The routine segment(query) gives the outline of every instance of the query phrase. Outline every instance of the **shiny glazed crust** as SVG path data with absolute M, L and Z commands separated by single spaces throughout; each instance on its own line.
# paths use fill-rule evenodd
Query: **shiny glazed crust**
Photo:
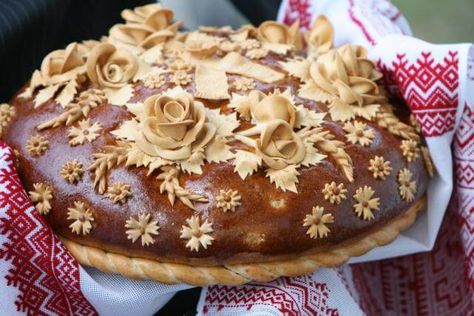
M 337 267 L 343 264 L 352 257 L 362 255 L 376 247 L 385 245 L 393 241 L 399 233 L 412 225 L 418 213 L 426 208 L 426 198 L 422 197 L 407 210 L 385 225 L 369 232 L 366 236 L 352 241 L 348 241 L 319 253 L 299 257 L 291 260 L 273 261 L 264 263 L 224 265 L 211 267 L 207 266 L 195 266 L 172 263 L 166 263 L 135 257 L 130 257 L 114 253 L 110 253 L 97 248 L 82 245 L 65 238 L 61 238 L 64 244 L 72 254 L 81 264 L 94 267 L 104 272 L 111 273 L 117 273 L 135 279 L 149 279 L 168 284 L 185 283 L 200 286 L 217 284 L 230 285 L 237 285 L 252 282 L 268 282 L 282 276 L 296 276 L 311 273 L 322 267 Z
M 392 99 L 377 82 L 382 76 L 361 46 L 349 45 L 332 48 L 332 28 L 325 17 L 318 18 L 313 29 L 303 35 L 299 33 L 297 23 L 290 27 L 268 21 L 257 27 L 244 27 L 238 30 L 207 28 L 194 32 L 180 32 L 169 11 L 156 4 L 123 12 L 126 24 L 113 26 L 108 37 L 99 42 L 73 43 L 48 55 L 29 83 L 7 104 L 0 104 L 0 135 L 17 153 L 19 175 L 36 208 L 81 262 L 103 270 L 141 279 L 152 279 L 167 283 L 214 284 L 239 284 L 251 281 L 267 281 L 283 275 L 296 275 L 310 272 L 321 266 L 336 266 L 379 245 L 388 243 L 413 222 L 416 212 L 422 208 L 431 168 L 425 142 L 405 106 Z

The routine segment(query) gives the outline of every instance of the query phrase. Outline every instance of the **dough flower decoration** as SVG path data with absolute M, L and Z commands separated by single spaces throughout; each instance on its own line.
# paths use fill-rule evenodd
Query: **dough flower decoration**
M 48 54 L 43 60 L 39 70 L 34 71 L 29 86 L 20 96 L 24 98 L 30 98 L 37 91 L 34 101 L 35 108 L 41 105 L 52 98 L 63 107 L 73 100 L 76 94 L 79 83 L 85 79 L 84 75 L 86 71 L 84 51 L 79 49 L 78 43 L 70 43 L 65 49 L 56 50 Z
M 125 21 L 125 24 L 115 24 L 109 31 L 109 36 L 108 41 L 119 46 L 125 47 L 137 54 L 156 54 L 155 48 L 174 37 L 181 23 L 181 22 L 172 23 L 174 15 L 172 10 L 165 8 L 158 4 L 150 4 L 144 6 L 138 7 L 132 10 L 127 9 L 122 11 L 122 17 Z
M 111 132 L 114 136 L 123 141 L 127 145 L 126 166 L 148 167 L 150 175 L 156 170 L 168 166 L 176 166 L 181 171 L 193 174 L 201 174 L 204 163 L 227 161 L 233 157 L 228 142 L 233 130 L 239 126 L 235 113 L 228 115 L 221 114 L 219 109 L 214 110 L 206 108 L 202 103 L 195 100 L 181 88 L 168 89 L 164 94 L 151 96 L 142 104 L 137 106 L 129 105 L 130 110 L 136 116 L 131 120 L 125 121 L 120 128 Z M 192 194 L 174 184 L 173 186 L 161 189 L 162 193 L 167 192 L 173 196 L 177 196 L 188 206 L 193 207 L 191 201 L 205 201 L 200 196 Z M 158 176 L 160 180 L 164 180 L 165 176 Z M 169 201 L 174 204 L 174 198 Z M 164 168 L 160 172 L 166 172 Z
M 126 122 L 117 130 L 112 132 L 116 137 L 133 142 L 133 149 L 142 153 L 150 163 L 133 156 L 129 156 L 128 165 L 144 164 L 157 168 L 164 165 L 175 164 L 182 170 L 189 173 L 202 174 L 201 167 L 205 160 L 209 162 L 216 162 L 228 160 L 232 157 L 230 150 L 227 144 L 227 137 L 231 136 L 234 129 L 238 127 L 238 122 L 235 114 L 227 115 L 220 114 L 219 110 L 212 110 L 205 107 L 201 102 L 194 100 L 192 96 L 179 87 L 167 91 L 162 95 L 156 95 L 149 97 L 136 113 L 136 118 Z
M 193 69 L 194 65 L 188 60 L 183 52 L 179 52 L 174 56 L 169 57 L 164 60 L 164 63 L 169 70 L 174 71 L 182 70 L 189 71 Z
M 220 191 L 216 199 L 217 203 L 216 206 L 220 208 L 225 212 L 230 211 L 234 212 L 237 207 L 241 205 L 241 196 L 239 192 L 235 190 L 230 189 L 228 190 L 220 190 Z
M 270 168 L 276 170 L 280 170 L 292 165 L 302 162 L 306 155 L 306 150 L 301 137 L 295 133 L 293 131 L 289 123 L 280 119 L 273 119 L 266 124 L 260 136 L 256 141 L 256 154 L 261 157 L 264 163 Z
M 170 81 L 176 85 L 186 86 L 187 85 L 192 82 L 192 76 L 185 71 L 183 70 L 179 70 L 173 73 Z
M 158 235 L 160 228 L 156 220 L 151 220 L 151 214 L 140 213 L 138 216 L 138 219 L 131 217 L 127 220 L 125 226 L 129 230 L 126 230 L 127 239 L 130 239 L 133 243 L 140 239 L 142 246 L 147 246 L 154 243 L 155 241 L 152 235 Z
M 148 88 L 151 89 L 155 89 L 160 87 L 166 83 L 165 76 L 166 75 L 162 72 L 150 72 L 150 73 L 146 75 L 143 79 L 143 85 Z
M 413 176 L 410 170 L 406 168 L 401 169 L 398 174 L 399 192 L 402 199 L 408 202 L 409 202 L 413 201 L 415 197 L 414 195 L 416 191 L 416 183 L 415 181 L 411 181 Z
M 330 183 L 326 183 L 322 191 L 322 192 L 324 199 L 328 201 L 333 204 L 339 204 L 344 200 L 346 199 L 347 188 L 346 190 L 343 183 L 337 184 L 333 181 Z
M 67 217 L 68 220 L 72 220 L 74 222 L 68 227 L 75 233 L 79 235 L 85 235 L 89 234 L 92 228 L 92 223 L 94 219 L 92 211 L 84 202 L 76 201 L 74 203 L 74 207 L 68 208 Z
M 223 39 L 221 38 L 196 31 L 188 34 L 184 42 L 184 50 L 196 58 L 201 59 L 210 57 L 217 52 L 219 46 Z
M 92 142 L 100 135 L 99 133 L 102 129 L 102 124 L 99 122 L 95 122 L 91 124 L 89 119 L 85 119 L 78 122 L 78 127 L 72 127 L 68 135 L 69 139 L 69 145 L 74 146 L 85 144 L 83 143 L 87 141 Z
M 320 126 L 326 113 L 317 113 L 300 105 L 296 106 L 290 91 L 287 90 L 283 92 L 277 91 L 266 96 L 263 92 L 252 91 L 247 95 L 234 94 L 229 106 L 237 111 L 241 117 L 250 121 L 254 126 L 235 133 L 235 138 L 249 147 L 248 150 L 237 150 L 234 155 L 234 170 L 243 179 L 257 171 L 260 166 L 265 168 L 267 177 L 279 188 L 297 193 L 298 174 L 297 169 L 302 166 L 315 165 L 328 156 L 335 159 L 337 165 L 344 169 L 349 181 L 352 181 L 352 165 L 349 157 L 343 149 L 343 143 L 335 140 L 329 131 L 324 131 Z
M 411 162 L 415 160 L 419 157 L 420 152 L 420 148 L 418 148 L 418 144 L 416 141 L 412 140 L 402 140 L 401 143 L 400 148 L 404 157 L 406 158 L 408 162 Z
M 53 193 L 51 187 L 43 183 L 34 183 L 33 186 L 34 191 L 29 191 L 30 198 L 34 205 L 36 209 L 41 215 L 45 215 L 49 213 L 52 207 L 51 205 L 51 201 L 53 197 Z
M 390 166 L 390 161 L 385 161 L 383 157 L 381 156 L 376 156 L 372 159 L 370 159 L 369 164 L 368 171 L 372 172 L 372 176 L 376 179 L 381 178 L 379 179 L 385 180 L 386 176 L 390 175 L 390 173 L 392 169 Z
M 82 163 L 81 163 L 76 160 L 72 160 L 72 161 L 67 162 L 63 165 L 61 170 L 60 173 L 63 178 L 69 183 L 73 184 L 78 182 L 81 178 L 83 174 L 83 168 Z
M 8 124 L 12 121 L 16 114 L 16 112 L 15 108 L 6 103 L 2 103 L 1 105 L 0 103 L 0 137 L 2 136 L 4 128 L 8 126 Z
M 375 66 L 373 62 L 368 59 L 366 50 L 362 47 L 349 45 L 345 45 L 335 49 L 333 49 L 317 58 L 315 62 L 310 63 L 309 70 L 309 79 L 308 72 L 301 72 L 306 76 L 301 79 L 305 82 L 299 90 L 298 95 L 304 98 L 327 103 L 329 107 L 329 112 L 333 120 L 340 121 L 347 121 L 358 117 L 362 117 L 368 120 L 373 120 L 380 109 L 381 103 L 385 103 L 385 98 L 375 81 L 381 78 L 381 74 L 375 70 Z
M 49 143 L 47 139 L 40 135 L 33 135 L 27 142 L 26 149 L 32 156 L 37 157 L 42 155 L 46 152 L 45 151 L 49 149 Z
M 262 92 L 257 90 L 252 90 L 248 95 L 233 94 L 230 102 L 229 107 L 234 109 L 238 112 L 240 116 L 258 126 L 244 133 L 246 135 L 250 135 L 258 130 L 260 133 L 263 124 L 274 119 L 282 119 L 288 122 L 292 128 L 313 127 L 319 126 L 322 122 L 326 114 L 325 112 L 318 113 L 301 105 L 295 105 L 295 101 L 289 89 L 283 91 L 277 90 L 267 95 Z
M 332 25 L 326 17 L 320 14 L 316 19 L 310 31 L 305 34 L 304 38 L 308 48 L 308 59 L 313 61 L 319 56 L 323 54 L 328 52 L 333 46 L 334 31 Z
M 200 150 L 208 144 L 214 137 L 216 133 L 216 127 L 206 122 L 206 112 L 202 103 L 193 100 L 189 94 L 182 93 L 175 97 L 165 96 L 154 96 L 146 100 L 144 104 L 144 118 L 141 124 L 140 131 L 136 133 L 136 144 L 146 154 L 153 157 L 157 157 L 171 161 L 183 161 L 184 166 L 201 155 L 204 160 L 204 155 Z
M 145 67 L 139 61 L 135 55 L 125 48 L 121 48 L 109 43 L 101 43 L 92 49 L 87 60 L 86 66 L 87 74 L 92 83 L 105 92 L 110 103 L 117 105 L 124 105 L 133 95 L 133 87 L 130 83 L 134 78 L 136 79 L 141 73 L 140 66 Z
M 253 38 L 248 38 L 244 40 L 238 42 L 239 47 L 243 50 L 249 51 L 254 49 L 258 49 L 262 47 L 262 43 L 258 40 Z
M 353 197 L 357 202 L 357 203 L 353 205 L 354 211 L 358 217 L 360 217 L 365 220 L 369 220 L 374 219 L 373 210 L 379 210 L 380 198 L 374 198 L 374 192 L 372 188 L 368 186 L 364 186 L 357 189 Z
M 242 92 L 246 92 L 255 89 L 256 85 L 256 83 L 253 79 L 244 77 L 238 77 L 234 79 L 233 83 L 233 87 L 234 87 L 236 91 Z
M 285 54 L 291 50 L 301 50 L 303 46 L 303 39 L 301 34 L 299 30 L 299 21 L 297 21 L 289 27 L 286 25 L 273 21 L 264 21 L 257 29 L 257 37 L 263 44 L 263 48 L 276 53 L 281 54 Z
M 346 131 L 346 137 L 349 142 L 353 144 L 359 144 L 362 146 L 366 146 L 370 145 L 375 137 L 375 133 L 373 129 L 367 126 L 367 124 L 362 122 L 356 121 L 351 122 L 346 122 L 343 127 L 344 131 Z
M 2 127 L 6 127 L 9 122 L 13 119 L 16 113 L 16 111 L 14 107 L 6 103 L 2 103 L 1 105 L 0 103 L 0 124 Z
M 107 195 L 112 201 L 114 203 L 124 204 L 127 200 L 128 198 L 132 196 L 131 188 L 130 185 L 126 184 L 122 182 L 117 182 L 110 186 L 107 191 Z
M 219 50 L 225 53 L 238 50 L 239 46 L 238 43 L 233 42 L 228 39 L 223 39 L 219 44 Z
M 187 240 L 186 247 L 193 251 L 199 252 L 201 246 L 205 249 L 212 244 L 214 238 L 208 234 L 213 232 L 212 224 L 206 219 L 201 225 L 201 219 L 197 216 L 193 216 L 186 220 L 186 225 L 182 226 L 180 238 Z
M 327 225 L 334 223 L 334 218 L 332 214 L 328 213 L 323 215 L 324 211 L 324 208 L 319 206 L 315 206 L 312 208 L 312 212 L 305 217 L 303 224 L 304 227 L 309 227 L 306 233 L 313 239 L 328 237 L 327 236 L 330 231 Z

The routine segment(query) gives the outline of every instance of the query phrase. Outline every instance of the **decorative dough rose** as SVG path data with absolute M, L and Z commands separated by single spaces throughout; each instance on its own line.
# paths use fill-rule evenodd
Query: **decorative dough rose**
M 60 50 L 56 50 L 48 54 L 43 60 L 41 66 L 40 71 L 33 74 L 31 85 L 33 89 L 37 86 L 64 83 L 73 79 L 80 73 L 84 71 L 84 61 L 83 54 L 80 53 L 77 43 L 71 43 L 64 49 Z
M 302 38 L 301 34 L 299 30 L 299 23 L 295 22 L 291 27 L 274 21 L 268 21 L 261 23 L 257 30 L 258 38 L 265 44 L 276 44 L 274 45 L 266 45 L 269 49 L 274 51 L 283 53 L 284 46 L 278 49 L 278 45 L 291 45 L 298 50 L 302 49 Z
M 144 111 L 141 130 L 137 133 L 136 140 L 138 147 L 150 156 L 159 157 L 173 161 L 188 159 L 192 154 L 207 145 L 212 139 L 216 133 L 216 129 L 213 125 L 206 123 L 206 114 L 205 109 L 202 103 L 194 101 L 190 95 L 186 93 L 181 93 L 174 97 L 166 96 L 152 96 L 147 99 L 144 104 Z
M 133 50 L 141 50 L 137 47 L 148 49 L 174 36 L 181 23 L 172 24 L 174 13 L 169 9 L 164 8 L 157 4 L 151 4 L 145 6 L 136 8 L 133 10 L 123 10 L 122 17 L 126 20 L 126 24 L 117 24 L 112 27 L 109 32 L 109 40 L 113 43 L 119 45 L 124 45 Z
M 164 29 L 170 25 L 173 19 L 174 15 L 173 11 L 169 9 L 163 7 L 159 4 L 151 4 L 139 7 L 138 7 L 133 10 L 127 9 L 122 11 L 121 15 L 123 19 L 125 19 L 127 23 L 131 23 L 144 24 L 151 27 L 154 30 L 160 30 Z
M 263 160 L 266 165 L 271 168 L 277 170 L 282 169 L 292 164 L 298 164 L 303 160 L 306 154 L 305 147 L 300 137 L 294 133 L 290 125 L 286 121 L 280 120 L 273 120 L 266 124 L 260 138 L 256 140 L 256 145 L 257 153 Z
M 348 104 L 353 104 L 357 103 L 359 105 L 368 104 L 380 98 L 377 84 L 374 81 L 379 79 L 381 75 L 375 69 L 374 63 L 367 59 L 367 55 L 366 50 L 361 47 L 355 46 L 345 45 L 322 56 L 317 63 L 312 64 L 310 71 L 311 77 L 318 86 L 328 93 L 337 96 L 344 102 Z
M 94 47 L 90 53 L 86 64 L 87 74 L 91 81 L 101 87 L 112 88 L 114 89 L 123 87 L 134 77 L 138 70 L 139 65 L 135 56 L 126 49 L 119 49 L 109 43 L 103 43 Z
M 333 49 L 317 58 L 316 62 L 312 63 L 310 69 L 310 79 L 305 86 L 300 89 L 298 96 L 328 103 L 329 105 L 329 112 L 334 120 L 346 121 L 355 117 L 360 116 L 370 120 L 376 114 L 380 106 L 379 104 L 384 101 L 385 97 L 380 91 L 375 81 L 381 77 L 381 74 L 375 70 L 375 65 L 368 59 L 366 50 L 358 46 L 344 45 L 337 49 Z
M 85 79 L 84 75 L 86 71 L 85 64 L 85 57 L 87 53 L 84 49 L 84 45 L 73 42 L 64 49 L 54 51 L 48 54 L 43 60 L 39 70 L 35 70 L 31 78 L 29 87 L 21 94 L 21 97 L 28 98 L 32 96 L 36 89 L 41 88 L 34 100 L 35 107 L 39 106 L 50 99 L 53 98 L 64 107 L 74 98 L 76 90 L 72 88 L 77 82 Z M 70 88 L 63 88 L 70 84 Z
M 289 123 L 290 127 L 294 126 L 296 115 L 295 108 L 289 99 L 281 95 L 276 94 L 272 95 L 266 96 L 257 103 L 251 103 L 251 109 L 252 115 L 258 123 L 265 123 L 276 119 L 283 120 L 288 123 Z
M 321 15 L 322 16 L 318 16 L 313 25 L 312 29 L 304 35 L 308 46 L 308 55 L 310 59 L 314 59 L 318 56 L 329 51 L 333 45 L 334 31 L 330 22 L 326 17 Z
M 171 26 L 167 29 L 160 30 L 156 31 L 148 25 L 138 24 L 133 23 L 131 24 L 117 24 L 112 27 L 109 32 L 109 41 L 115 44 L 124 46 L 132 50 L 148 49 L 166 41 L 175 35 L 177 28 Z

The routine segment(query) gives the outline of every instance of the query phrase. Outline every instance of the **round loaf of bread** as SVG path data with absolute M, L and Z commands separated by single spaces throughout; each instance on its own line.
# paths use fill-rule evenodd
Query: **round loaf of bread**
M 84 41 L 50 53 L 25 87 L 7 104 L 0 105 L 1 137 L 16 150 L 20 177 L 34 205 L 81 263 L 110 272 L 171 283 L 184 282 L 195 284 L 238 284 L 254 280 L 267 281 L 282 275 L 296 275 L 310 272 L 321 266 L 334 266 L 392 240 L 414 221 L 416 213 L 424 207 L 424 197 L 432 164 L 416 123 L 403 104 L 393 101 L 378 83 L 382 76 L 361 46 L 347 45 L 334 48 L 332 27 L 324 17 L 319 17 L 310 31 L 301 34 L 297 23 L 289 27 L 272 21 L 265 22 L 258 27 L 246 26 L 239 29 L 204 27 L 192 32 L 180 32 L 180 23 L 173 23 L 173 12 L 154 4 L 123 11 L 124 24 L 113 25 L 108 36 L 99 41 Z

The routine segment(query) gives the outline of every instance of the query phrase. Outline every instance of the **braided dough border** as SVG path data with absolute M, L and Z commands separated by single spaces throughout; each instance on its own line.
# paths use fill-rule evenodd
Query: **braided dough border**
M 216 284 L 231 285 L 239 285 L 255 281 L 260 282 L 267 282 L 282 276 L 294 276 L 312 273 L 320 267 L 336 267 L 345 263 L 350 257 L 359 256 L 378 246 L 386 245 L 395 239 L 401 231 L 409 227 L 415 220 L 417 213 L 426 207 L 426 197 L 423 197 L 407 210 L 383 226 L 370 232 L 360 239 L 344 242 L 322 252 L 289 260 L 271 262 L 214 266 L 194 266 L 183 264 L 160 262 L 148 259 L 132 257 L 107 252 L 101 249 L 85 246 L 65 238 L 61 238 L 66 247 L 79 262 L 84 265 L 94 267 L 104 272 L 115 273 L 134 279 L 149 279 L 168 284 L 185 283 L 200 286 Z

